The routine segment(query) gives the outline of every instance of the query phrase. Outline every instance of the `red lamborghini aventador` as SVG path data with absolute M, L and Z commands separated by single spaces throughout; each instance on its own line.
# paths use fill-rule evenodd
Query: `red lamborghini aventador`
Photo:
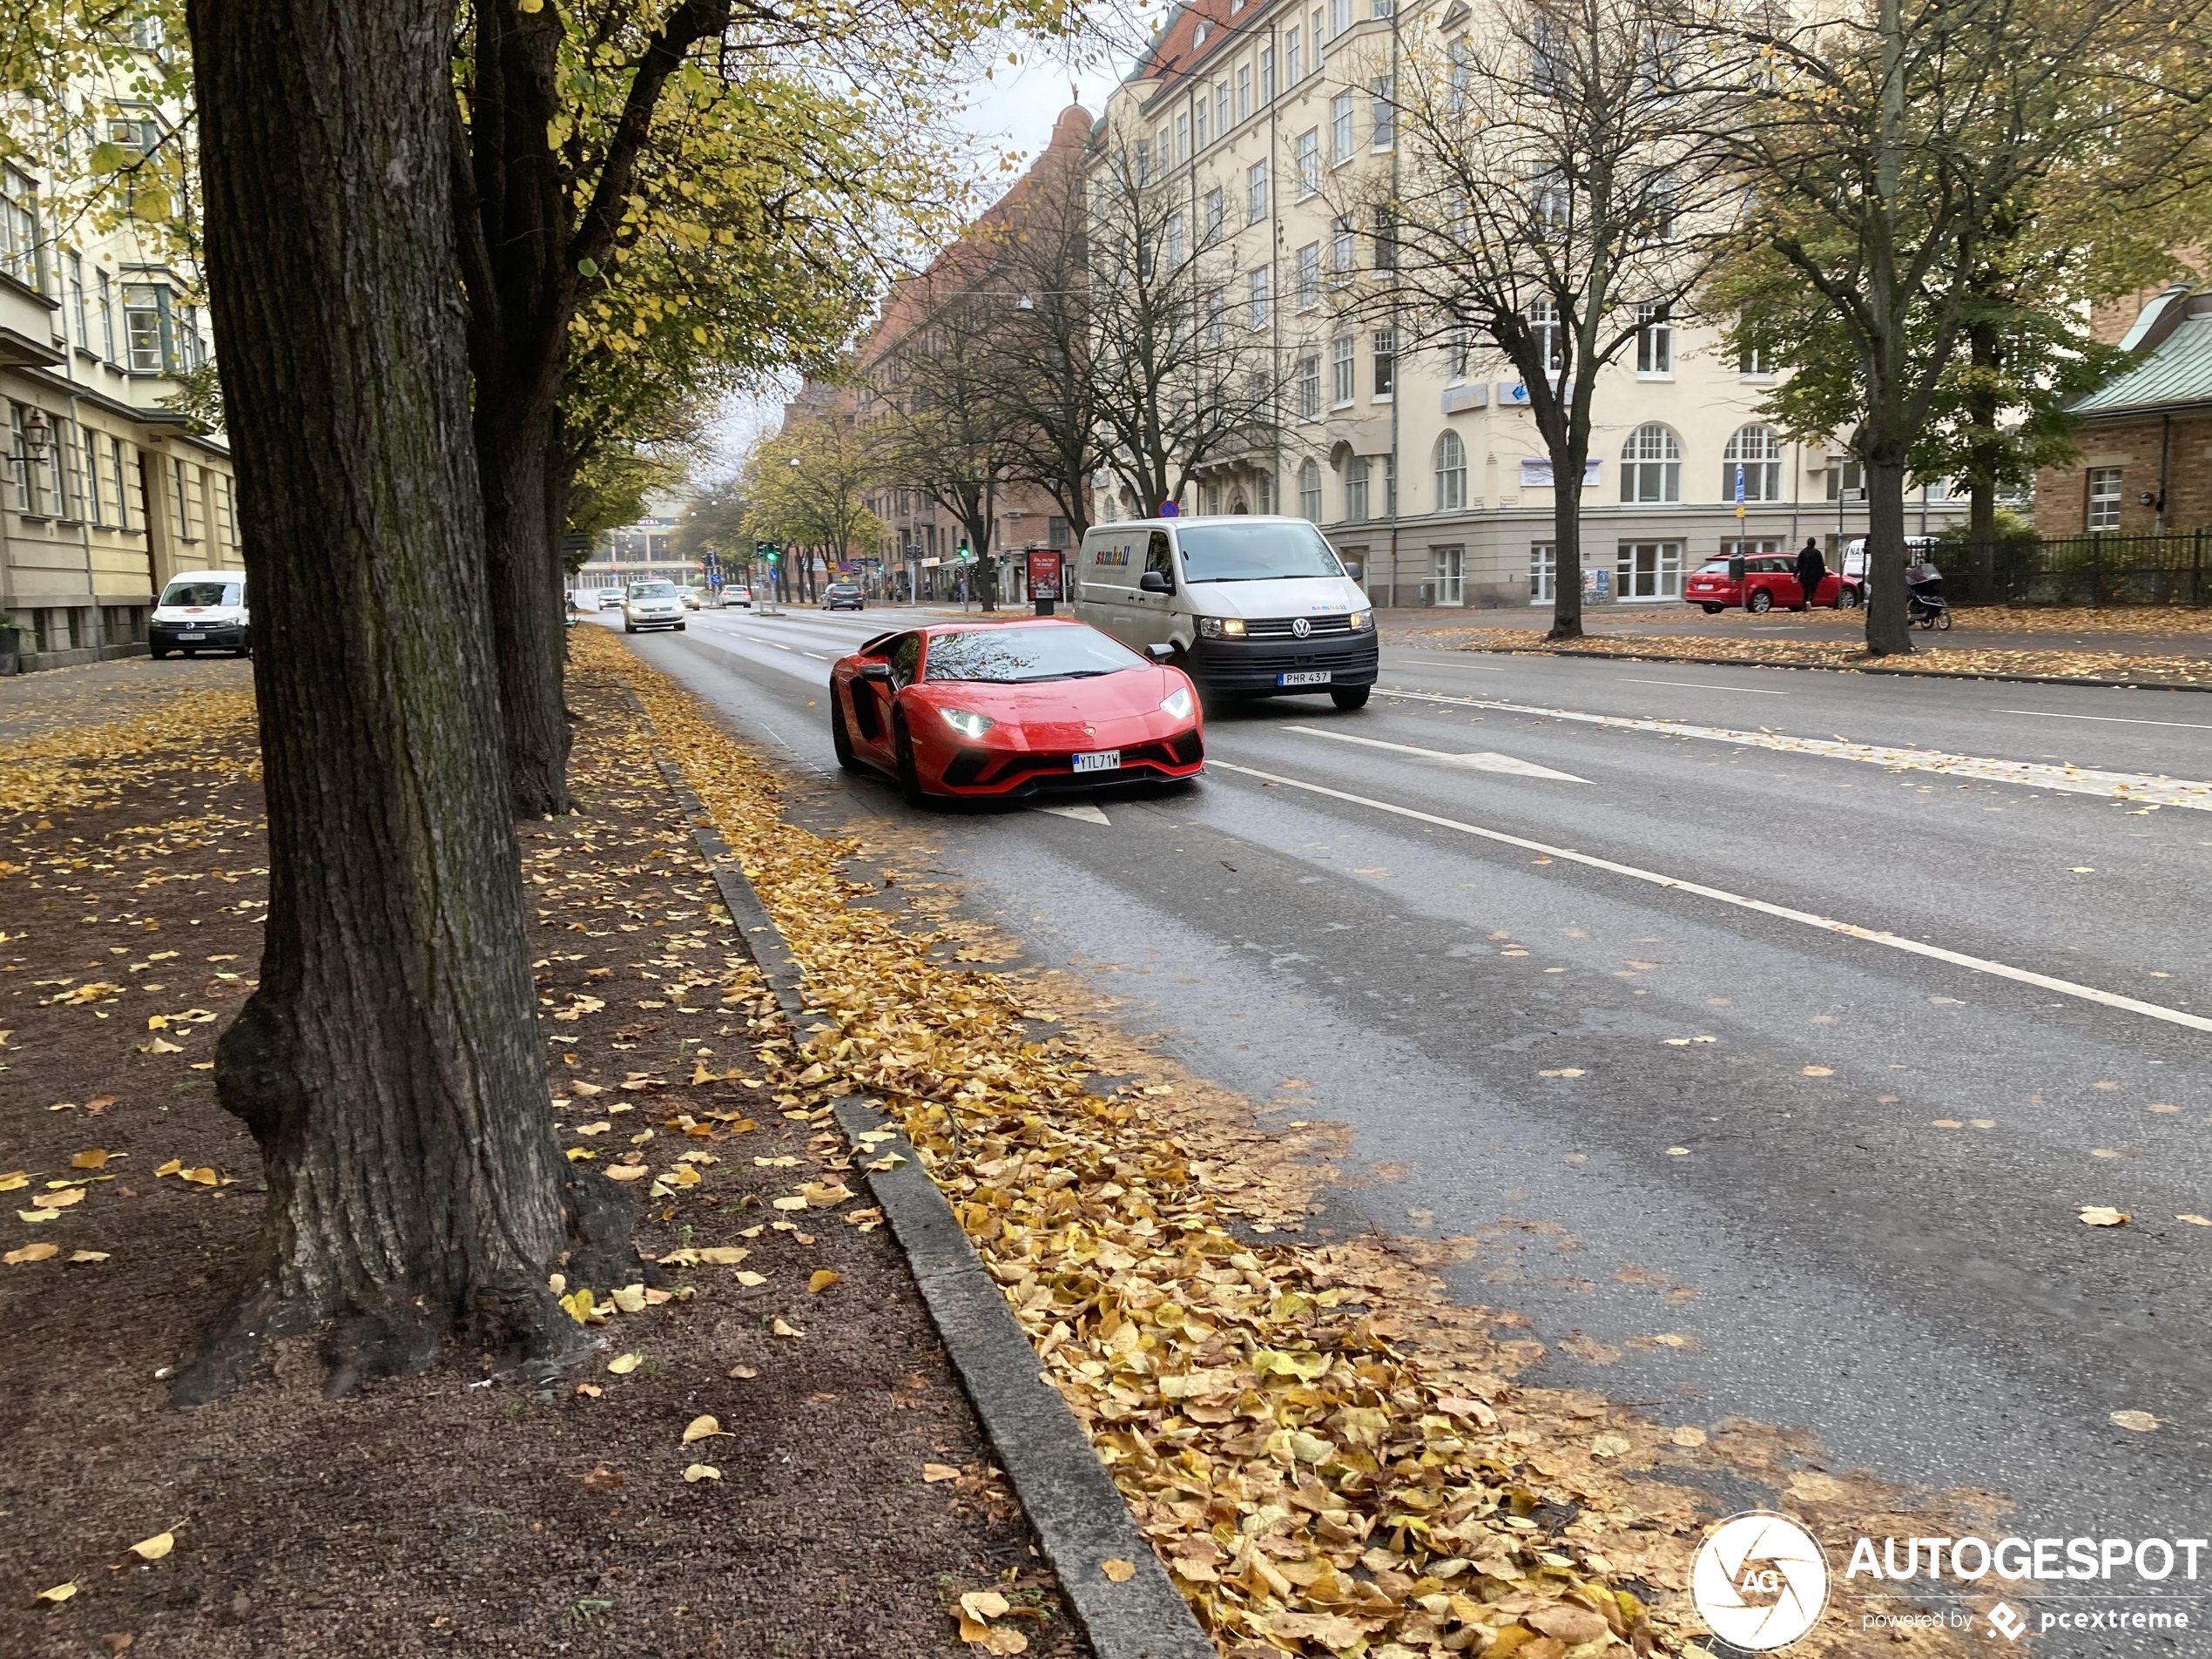
M 1016 623 L 935 624 L 873 638 L 833 666 L 831 727 L 836 754 L 848 771 L 873 765 L 894 776 L 910 804 L 933 797 L 1005 798 L 1141 781 L 1190 779 L 1204 769 L 1202 716 L 1197 692 L 1182 671 L 1134 651 L 1088 625 L 1070 620 L 1040 619 Z

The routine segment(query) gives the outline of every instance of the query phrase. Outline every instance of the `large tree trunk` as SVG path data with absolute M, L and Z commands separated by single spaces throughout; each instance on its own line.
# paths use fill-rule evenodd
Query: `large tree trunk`
M 1866 614 L 1866 644 L 1870 655 L 1908 654 L 1912 651 L 1907 618 L 1905 527 L 1904 499 L 1906 463 L 1902 453 L 1866 460 L 1865 466 L 1868 496 L 1867 577 L 1871 586 Z
M 483 498 L 483 553 L 489 567 L 511 808 L 522 817 L 567 811 L 566 764 L 570 745 L 563 698 L 563 612 L 556 524 L 548 519 L 549 472 L 556 467 L 556 418 L 573 288 L 566 248 L 573 214 L 547 132 L 558 105 L 557 74 L 563 26 L 556 7 L 523 10 L 516 0 L 487 0 L 474 9 L 475 37 L 468 129 L 450 128 L 449 139 L 469 152 L 454 158 L 467 178 L 459 266 L 469 302 L 475 448 Z
M 1553 623 L 1546 637 L 1555 642 L 1583 637 L 1581 533 L 1580 514 L 1585 463 L 1581 457 L 1572 453 L 1571 446 L 1567 453 L 1554 452 L 1554 591 Z
M 479 384 L 475 446 L 483 482 L 483 546 L 489 583 L 511 812 L 519 816 L 538 817 L 567 812 L 566 766 L 571 742 L 564 698 L 565 632 L 557 524 L 550 513 L 559 482 L 552 407 L 529 410 L 519 402 L 505 404 Z
M 492 667 L 446 158 L 449 0 L 192 0 L 189 15 L 196 66 L 212 308 L 238 470 L 244 545 L 259 622 L 254 664 L 267 801 L 271 897 L 260 986 L 217 1046 L 217 1088 L 260 1144 L 268 1191 L 263 1231 L 245 1284 L 175 1385 L 180 1403 L 206 1399 L 239 1377 L 266 1339 L 333 1319 L 332 1384 L 426 1363 L 455 1330 L 516 1359 L 556 1360 L 582 1348 L 583 1334 L 549 1293 L 546 1276 L 566 1244 L 565 1164 L 548 1116 L 516 843 L 499 768 L 500 712 Z
M 1976 431 L 1992 435 L 1971 445 L 1967 474 L 1969 489 L 1968 547 L 1979 595 L 1991 583 L 1994 572 L 1996 475 L 2001 455 L 2000 441 L 1994 435 L 2000 411 L 1993 373 L 2001 364 L 2001 347 L 1995 327 L 1979 321 L 1968 327 L 1970 361 L 1976 368 L 1989 372 L 1976 375 L 1968 399 L 1969 417 Z

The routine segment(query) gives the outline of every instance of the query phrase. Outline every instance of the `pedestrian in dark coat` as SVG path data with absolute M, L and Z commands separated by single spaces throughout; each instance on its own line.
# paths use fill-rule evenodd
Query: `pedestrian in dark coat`
M 1826 573 L 1824 559 L 1815 540 L 1810 537 L 1796 559 L 1796 572 L 1802 591 L 1801 609 L 1811 609 L 1816 602 L 1820 585 Z

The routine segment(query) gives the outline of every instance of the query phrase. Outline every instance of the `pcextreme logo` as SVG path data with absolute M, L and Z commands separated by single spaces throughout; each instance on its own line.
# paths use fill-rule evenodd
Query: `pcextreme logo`
M 1737 1649 L 1756 1652 L 1778 1650 L 1797 1642 L 1817 1625 L 1827 1606 L 1830 1569 L 1819 1541 L 1798 1522 L 1778 1514 L 1756 1510 L 1728 1517 L 1710 1527 L 1694 1559 L 1690 1584 L 1693 1603 L 1716 1637 Z

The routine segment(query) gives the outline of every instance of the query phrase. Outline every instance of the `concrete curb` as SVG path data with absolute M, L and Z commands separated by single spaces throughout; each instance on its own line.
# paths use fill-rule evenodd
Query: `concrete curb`
M 1216 1650 L 1131 1517 L 1126 1503 L 1061 1396 L 1041 1375 L 1035 1352 L 940 1190 L 887 1115 L 860 1098 L 841 1097 L 834 1113 L 858 1158 L 874 1163 L 894 1152 L 902 1162 L 867 1177 L 961 1379 L 1097 1659 L 1215 1659 Z M 659 770 L 687 818 L 742 939 L 796 1030 L 806 1010 L 802 969 L 704 806 L 674 764 L 662 759 Z M 1127 1582 L 1115 1583 L 1103 1572 L 1109 1558 L 1130 1562 L 1136 1571 Z M 860 1135 L 893 1130 L 861 1151 Z
M 1756 667 L 1901 677 L 2185 692 L 2212 692 L 2212 684 L 2196 685 L 2142 680 L 2127 680 L 1792 661 L 1785 659 L 1748 659 L 1647 651 L 1624 652 L 1546 648 L 1470 646 L 1455 648 L 1474 654 L 1530 655 L 1625 662 L 1663 662 L 1728 667 Z

